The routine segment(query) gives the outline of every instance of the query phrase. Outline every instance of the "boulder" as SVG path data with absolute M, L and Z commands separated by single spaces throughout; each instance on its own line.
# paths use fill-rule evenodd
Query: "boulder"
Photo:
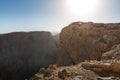
M 16 32 L 5 34 L 1 34 L 0 37 L 0 78 L 1 78 L 0 80 L 23 80 L 30 77 L 34 74 L 35 74 L 37 70 L 39 70 L 40 67 L 47 67 L 48 65 L 56 63 L 56 57 L 57 49 L 56 44 L 53 38 L 53 37 L 50 32 L 46 32 L 42 31 L 40 32 Z
M 120 43 L 120 23 L 106 23 L 108 24 L 101 23 L 85 22 L 73 22 L 73 23 L 63 28 L 60 34 L 60 44 L 58 50 L 58 58 L 57 62 L 58 66 L 65 65 L 77 64 L 78 63 L 87 60 L 101 60 L 101 58 L 102 54 L 110 50 L 112 46 Z

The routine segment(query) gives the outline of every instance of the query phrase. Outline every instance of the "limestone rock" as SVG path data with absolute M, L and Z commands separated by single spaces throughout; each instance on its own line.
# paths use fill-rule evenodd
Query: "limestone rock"
M 112 60 L 110 59 L 116 60 L 120 60 L 120 44 L 118 45 L 116 45 L 111 48 L 112 49 L 107 52 L 103 53 L 102 58 L 102 60 Z
M 60 45 L 58 49 L 58 58 L 57 63 L 59 66 L 62 65 L 67 65 L 76 64 L 83 61 L 88 60 L 101 60 L 101 58 L 102 54 L 110 50 L 112 46 L 120 43 L 120 23 L 110 23 L 106 24 L 102 23 L 84 22 L 75 22 L 71 24 L 62 29 L 61 33 L 60 34 Z
M 110 76 L 110 75 L 113 76 L 119 76 L 120 78 L 120 61 L 119 60 L 115 61 L 117 60 L 106 60 L 104 61 L 98 61 L 84 62 L 82 63 L 82 67 L 85 67 L 83 68 L 88 69 L 96 72 L 103 76 Z M 111 74 L 112 74 L 113 75 L 111 75 Z
M 78 65 L 73 66 L 61 67 L 57 67 L 57 69 L 53 70 L 54 69 L 50 69 L 50 67 L 47 68 L 46 71 L 48 70 L 52 70 L 50 72 L 49 74 L 51 74 L 51 76 L 47 76 L 45 79 L 44 75 L 47 73 L 40 74 L 38 73 L 33 76 L 30 80 L 46 80 L 44 79 L 49 80 L 93 80 L 97 77 L 101 77 L 99 76 L 92 71 L 88 70 L 86 70 L 83 68 L 82 68 L 80 64 Z
M 112 60 L 101 61 L 97 61 L 93 60 L 95 61 L 87 61 L 80 63 L 76 65 L 67 66 L 57 67 L 56 69 L 50 68 L 55 66 L 56 65 L 51 66 L 53 65 L 49 66 L 47 69 L 43 69 L 45 70 L 45 72 L 41 74 L 39 74 L 39 72 L 29 80 L 120 80 L 120 69 L 119 71 L 120 65 L 120 61 L 116 60 L 118 61 Z M 47 71 L 50 70 L 49 72 L 50 76 L 47 76 L 45 79 L 44 75 L 47 73 L 44 73 Z

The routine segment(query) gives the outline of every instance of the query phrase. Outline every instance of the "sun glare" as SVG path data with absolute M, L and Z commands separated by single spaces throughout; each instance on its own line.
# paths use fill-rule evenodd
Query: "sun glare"
M 66 1 L 67 5 L 67 9 L 71 16 L 85 16 L 95 13 L 95 11 L 96 11 L 98 6 L 100 2 L 99 1 L 101 0 L 66 0 L 67 2 Z

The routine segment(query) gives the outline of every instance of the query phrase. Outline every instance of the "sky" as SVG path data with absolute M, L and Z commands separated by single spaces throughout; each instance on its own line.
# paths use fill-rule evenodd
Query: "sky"
M 84 0 L 87 2 L 84 2 L 83 6 L 79 6 L 79 3 L 82 3 L 83 0 L 76 2 L 77 3 L 72 2 L 73 0 L 5 0 L 0 0 L 0 33 L 5 33 L 23 31 L 47 31 L 56 32 L 60 32 L 62 28 L 66 26 L 72 22 L 79 21 L 83 21 L 87 22 L 88 21 L 97 22 L 112 23 L 116 23 L 120 22 L 120 4 L 119 6 L 120 0 L 96 0 L 99 1 L 95 7 L 91 2 L 90 4 L 90 0 Z M 95 10 L 91 12 L 90 11 L 88 8 L 90 8 L 92 6 L 97 10 Z M 68 4 L 68 3 L 71 1 L 71 3 L 72 4 Z M 76 7 L 76 11 L 75 9 Z M 84 8 L 81 8 L 82 7 Z

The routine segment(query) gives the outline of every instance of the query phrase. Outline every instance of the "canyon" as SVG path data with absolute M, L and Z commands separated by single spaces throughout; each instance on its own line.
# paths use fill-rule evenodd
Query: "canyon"
M 47 68 L 42 68 L 29 80 L 120 80 L 120 34 L 120 23 L 102 23 L 84 22 L 74 22 L 69 25 L 63 28 L 60 34 L 59 35 L 59 43 L 57 57 L 57 63 L 53 65 L 51 65 Z
M 59 34 L 53 35 L 49 32 L 45 31 L 23 32 L 16 32 L 5 34 L 1 34 L 0 37 L 0 80 L 9 80 L 7 79 L 14 80 L 66 80 L 120 80 L 120 27 L 120 23 L 100 23 L 88 22 L 84 22 L 78 21 L 80 22 L 74 22 L 63 28 Z

